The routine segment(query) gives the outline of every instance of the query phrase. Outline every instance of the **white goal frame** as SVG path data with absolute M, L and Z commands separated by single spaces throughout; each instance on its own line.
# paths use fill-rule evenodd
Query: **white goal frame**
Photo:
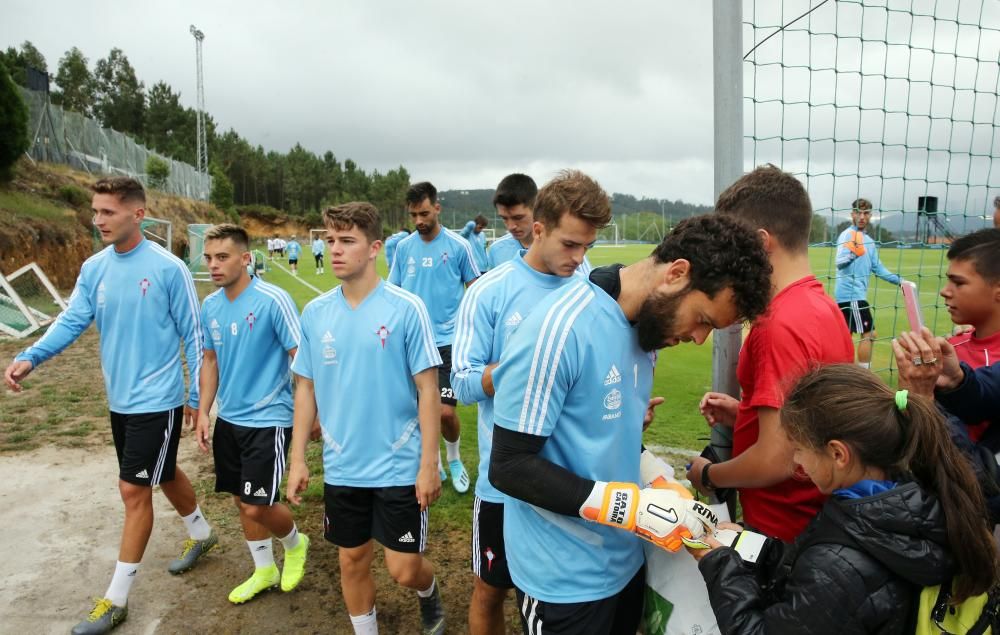
M 66 310 L 67 304 L 40 267 L 34 261 L 14 271 L 10 276 L 0 275 L 0 302 L 14 306 L 28 322 L 28 327 L 23 330 L 19 331 L 6 324 L 0 322 L 0 332 L 18 338 L 22 338 L 51 323 L 56 319 L 57 315 L 49 315 L 28 305 L 15 290 L 10 282 L 30 272 L 34 273 L 61 311 Z

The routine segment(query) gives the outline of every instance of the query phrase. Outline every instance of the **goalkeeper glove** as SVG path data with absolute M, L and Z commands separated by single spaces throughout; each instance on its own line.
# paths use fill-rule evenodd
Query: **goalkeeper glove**
M 634 532 L 644 539 L 671 552 L 678 552 L 683 545 L 682 538 L 699 538 L 707 531 L 712 531 L 718 521 L 716 516 L 708 507 L 694 501 L 684 499 L 675 490 L 649 488 L 641 489 L 634 483 L 598 481 L 580 510 L 580 515 L 585 519 Z
M 864 239 L 864 235 L 860 230 L 856 230 L 853 234 L 850 241 L 847 244 L 848 249 L 857 256 L 861 256 L 865 254 Z

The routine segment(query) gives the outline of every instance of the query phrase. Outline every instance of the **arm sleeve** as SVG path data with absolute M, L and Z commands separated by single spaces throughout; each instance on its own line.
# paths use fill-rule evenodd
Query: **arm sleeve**
M 302 327 L 300 337 L 299 344 L 292 362 L 291 368 L 292 372 L 307 379 L 313 380 L 313 374 L 310 354 L 311 350 L 307 329 Z M 304 326 L 308 320 L 307 313 L 304 311 L 301 323 Z
M 36 369 L 40 364 L 61 352 L 79 337 L 94 319 L 95 310 L 91 300 L 91 283 L 87 275 L 86 265 L 80 273 L 66 309 L 57 318 L 44 335 L 30 347 L 15 357 L 19 361 L 30 361 Z
M 460 232 L 460 235 L 468 241 L 473 234 L 475 225 L 474 221 L 469 220 Z
M 178 333 L 183 340 L 189 378 L 189 396 L 188 403 L 190 407 L 197 408 L 199 404 L 199 373 L 203 356 L 203 346 L 202 329 L 197 294 L 195 290 L 193 279 L 187 271 L 179 265 L 174 271 L 170 297 L 170 311 L 175 323 Z
M 207 298 L 205 303 L 203 303 L 200 315 L 201 319 L 202 340 L 205 350 L 214 350 L 214 344 L 210 329 L 210 321 L 207 306 Z
M 541 451 L 548 438 L 508 430 L 499 426 L 494 426 L 489 473 L 488 477 L 491 484 L 504 494 L 553 512 L 569 516 L 577 516 L 594 486 L 594 481 L 582 478 L 540 456 Z M 545 487 L 538 487 L 537 483 L 545 483 Z
M 762 584 L 767 582 L 766 578 L 762 580 L 754 570 L 746 565 L 733 549 L 719 548 L 703 558 L 698 565 L 708 587 L 710 601 L 722 632 L 758 635 L 766 634 L 803 633 L 822 635 L 841 635 L 845 633 L 866 632 L 864 626 L 858 623 L 858 601 L 867 601 L 865 581 L 852 566 L 830 567 L 831 562 L 841 562 L 839 558 L 831 560 L 829 554 L 831 547 L 824 545 L 806 549 L 797 560 L 779 601 L 770 601 Z
M 435 343 L 433 331 L 428 313 L 424 304 L 418 297 L 414 297 L 412 308 L 408 313 L 404 325 L 406 331 L 404 335 L 407 359 L 410 374 L 415 375 L 428 368 L 439 366 L 443 363 Z
M 935 397 L 948 411 L 967 423 L 977 423 L 981 421 L 994 418 L 1000 402 L 1000 362 L 973 370 L 968 364 L 962 362 L 961 366 L 964 372 L 964 379 L 956 389 L 948 392 L 936 392 Z
M 481 275 L 481 273 L 476 263 L 471 244 L 467 241 L 463 241 L 462 249 L 460 251 L 462 255 L 461 259 L 462 261 L 460 265 L 462 281 L 466 283 L 473 281 Z
M 272 321 L 276 336 L 278 340 L 286 351 L 292 350 L 300 345 L 301 335 L 301 327 L 298 312 L 290 296 L 282 290 L 278 292 L 273 300 L 272 310 L 275 312 Z
M 388 282 L 397 286 L 401 286 L 401 276 L 399 270 L 400 267 L 399 262 L 404 255 L 402 245 L 396 245 L 393 255 L 389 273 L 387 278 Z
M 492 361 L 496 317 L 493 306 L 493 294 L 489 293 L 489 286 L 482 292 L 474 287 L 471 291 L 465 294 L 460 304 L 454 337 L 451 382 L 457 398 L 466 405 L 486 400 L 488 396 L 482 386 L 482 378 L 485 368 Z
M 848 232 L 845 231 L 840 234 L 837 241 L 837 247 L 835 263 L 838 269 L 844 269 L 854 261 L 857 257 L 851 250 L 847 248 L 846 244 L 848 240 Z
M 871 244 L 865 247 L 869 250 L 873 271 L 876 276 L 892 284 L 899 285 L 901 281 L 900 276 L 889 271 L 881 261 L 878 254 L 878 250 L 873 240 Z

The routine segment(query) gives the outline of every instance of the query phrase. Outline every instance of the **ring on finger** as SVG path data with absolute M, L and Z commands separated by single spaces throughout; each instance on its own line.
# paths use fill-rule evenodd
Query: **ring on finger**
M 912 358 L 912 364 L 915 366 L 920 366 L 924 363 L 921 357 L 920 356 L 916 356 Z
M 924 361 L 925 365 L 926 364 L 932 365 L 937 363 L 938 359 L 935 357 Z

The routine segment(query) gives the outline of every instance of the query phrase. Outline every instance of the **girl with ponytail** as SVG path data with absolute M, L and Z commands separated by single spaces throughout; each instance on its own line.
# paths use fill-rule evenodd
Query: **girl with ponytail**
M 868 370 L 847 364 L 828 366 L 809 372 L 795 384 L 781 410 L 781 425 L 795 447 L 795 461 L 822 492 L 830 496 L 823 509 L 793 545 L 760 539 L 750 551 L 739 546 L 754 542 L 741 534 L 730 548 L 708 539 L 709 550 L 691 550 L 705 579 L 722 634 L 771 633 L 892 634 L 914 632 L 914 617 L 921 588 L 951 582 L 954 602 L 987 592 L 996 583 L 1000 556 L 990 533 L 982 492 L 968 461 L 953 445 L 941 416 L 930 399 L 891 389 Z

